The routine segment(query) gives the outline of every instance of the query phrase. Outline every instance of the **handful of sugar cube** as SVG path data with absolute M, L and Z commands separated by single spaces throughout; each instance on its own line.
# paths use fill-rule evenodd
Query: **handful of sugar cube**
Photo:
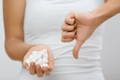
M 39 51 L 32 51 L 31 55 L 25 60 L 25 64 L 26 62 L 29 66 L 31 62 L 35 62 L 35 63 L 40 65 L 41 67 L 45 66 L 43 67 L 48 67 L 48 56 L 47 49 L 43 49 Z

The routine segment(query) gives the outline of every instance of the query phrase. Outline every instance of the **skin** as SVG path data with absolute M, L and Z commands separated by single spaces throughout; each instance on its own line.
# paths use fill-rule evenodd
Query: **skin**
M 41 45 L 43 46 L 39 45 L 37 46 L 35 46 L 29 49 L 25 56 L 24 55 L 23 64 L 24 64 L 23 67 L 28 70 L 30 74 L 37 74 L 38 77 L 41 77 L 45 75 L 43 74 L 50 74 L 50 73 L 52 70 L 54 66 L 54 61 L 52 53 L 51 55 L 52 52 L 50 48 L 46 45 Z M 25 61 L 31 54 L 31 52 L 35 50 L 35 51 L 39 51 L 43 49 L 47 49 L 48 51 L 48 57 L 49 55 L 48 60 L 48 67 L 41 67 L 40 65 L 33 62 L 29 65 L 31 66 L 28 66 L 27 62 L 26 64 Z
M 61 28 L 62 32 L 61 41 L 64 42 L 70 42 L 74 40 L 76 40 L 76 43 L 73 49 L 73 55 L 75 59 L 76 57 L 76 59 L 80 57 L 78 55 L 80 48 L 85 41 L 93 34 L 97 27 L 104 22 L 109 19 L 113 16 L 119 13 L 120 13 L 120 0 L 107 0 L 105 4 L 92 11 L 86 13 L 74 12 L 70 12 L 66 18 Z
M 28 44 L 24 42 L 24 38 L 23 25 L 25 8 L 26 4 L 26 0 L 3 0 L 3 8 L 5 31 L 5 48 L 8 55 L 11 59 L 15 60 L 20 61 L 23 63 L 25 59 L 29 56 L 32 50 L 40 50 L 44 48 L 46 48 L 50 51 L 48 52 L 49 56 L 49 69 L 47 68 L 43 68 L 43 69 L 38 65 L 32 62 L 30 67 L 28 67 L 27 64 L 22 66 L 32 74 L 35 75 L 35 74 L 39 77 L 41 77 L 46 74 L 52 71 L 54 65 L 54 61 L 53 57 L 52 52 L 48 45 L 41 44 L 37 45 Z M 111 17 L 115 15 L 120 12 L 120 0 L 107 0 L 107 2 L 103 5 L 95 10 L 87 13 L 74 12 L 70 12 L 66 18 L 63 25 L 62 26 L 62 34 L 61 41 L 64 42 L 69 42 L 75 39 L 76 39 L 76 44 L 73 50 L 73 55 L 76 59 L 78 56 L 78 52 L 81 46 L 92 34 L 98 26 Z
M 47 68 L 41 68 L 39 65 L 35 64 L 32 63 L 30 67 L 29 68 L 25 65 L 22 66 L 30 72 L 28 73 L 35 74 L 39 77 L 41 77 L 46 74 L 47 74 L 52 71 L 54 64 L 53 58 L 52 56 L 52 52 L 48 46 L 43 44 L 36 45 L 28 44 L 24 42 L 24 35 L 23 28 L 24 14 L 25 4 L 26 4 L 25 0 L 3 0 L 3 7 L 4 17 L 5 33 L 5 48 L 7 53 L 10 58 L 14 60 L 21 61 L 23 64 L 24 58 L 25 60 L 28 56 L 27 55 L 33 50 L 40 50 L 44 48 L 48 49 L 49 50 L 48 53 L 49 60 L 48 58 L 49 67 Z

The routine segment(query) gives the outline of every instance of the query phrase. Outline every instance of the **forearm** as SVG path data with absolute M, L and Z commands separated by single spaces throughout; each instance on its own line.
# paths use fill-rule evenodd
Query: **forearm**
M 22 61 L 24 56 L 28 50 L 28 49 L 32 46 L 23 42 L 24 38 L 24 31 L 23 27 L 24 21 L 24 16 L 26 4 L 26 0 L 3 0 L 3 8 L 4 22 L 5 38 L 5 48 L 8 55 L 11 59 Z
M 119 13 L 120 13 L 120 0 L 108 0 L 105 4 L 90 12 L 94 15 L 92 16 L 95 16 L 96 20 L 98 23 L 99 24 L 103 23 L 105 21 L 115 15 Z
M 15 39 L 8 39 L 10 40 L 6 40 L 5 43 L 5 48 L 7 53 L 10 58 L 14 60 L 21 61 L 23 60 L 24 56 L 28 50 L 32 47 L 33 47 L 33 45 L 27 44 L 22 41 Z

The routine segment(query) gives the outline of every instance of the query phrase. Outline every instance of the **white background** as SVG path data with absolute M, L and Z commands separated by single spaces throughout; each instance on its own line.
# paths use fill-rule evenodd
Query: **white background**
M 115 16 L 105 22 L 104 25 L 106 25 L 105 28 L 106 26 L 104 37 L 104 49 L 102 55 L 102 61 L 104 72 L 105 78 L 108 80 L 120 80 L 120 14 L 119 14 Z M 1 1 L 3 0 L 0 0 L 0 80 L 18 80 L 17 78 L 20 72 L 21 67 L 19 66 L 21 66 L 19 62 L 17 62 L 10 60 L 4 51 L 3 45 L 4 40 L 3 35 L 4 37 L 3 29 L 2 12 L 2 3 Z

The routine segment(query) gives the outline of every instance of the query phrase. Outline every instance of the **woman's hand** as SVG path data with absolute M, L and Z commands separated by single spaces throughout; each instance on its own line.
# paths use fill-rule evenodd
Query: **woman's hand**
M 46 45 L 37 45 L 33 47 L 29 49 L 29 50 L 24 57 L 23 63 L 23 67 L 29 71 L 29 73 L 34 75 L 35 74 L 39 77 L 41 77 L 46 74 L 49 74 L 53 69 L 54 65 L 54 61 L 51 49 Z M 47 49 L 48 51 L 48 67 L 43 67 L 45 66 L 42 67 L 38 64 L 37 64 L 34 62 L 31 63 L 29 67 L 27 63 L 24 63 L 26 59 L 30 56 L 32 51 L 38 51 L 43 49 Z
M 97 27 L 100 23 L 96 21 L 96 19 L 92 13 L 88 12 L 90 13 L 83 13 L 75 12 L 71 12 L 66 18 L 64 23 L 62 27 L 62 42 L 69 42 L 75 39 L 76 39 L 76 43 L 73 50 L 73 56 L 76 58 L 78 58 L 78 53 L 81 46 L 92 34 L 96 29 Z
M 108 1 L 104 4 L 100 6 L 94 10 L 86 13 L 72 12 L 71 12 L 65 20 L 65 22 L 62 27 L 62 32 L 63 30 L 62 37 L 62 41 L 65 42 L 69 42 L 75 39 L 77 40 L 75 41 L 77 41 L 75 46 L 73 50 L 73 56 L 76 58 L 78 58 L 78 52 L 81 46 L 92 34 L 100 24 L 101 24 L 112 17 L 113 16 L 114 16 L 119 13 L 120 13 L 120 0 L 106 0 Z

